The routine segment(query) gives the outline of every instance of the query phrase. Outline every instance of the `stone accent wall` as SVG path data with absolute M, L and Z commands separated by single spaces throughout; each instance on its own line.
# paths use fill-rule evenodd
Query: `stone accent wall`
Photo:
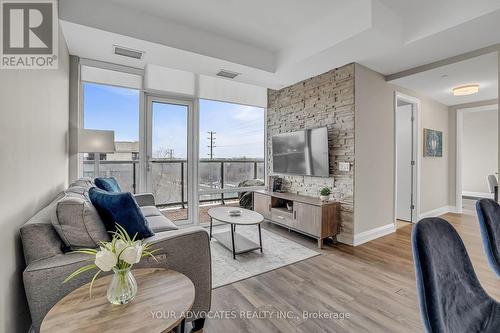
M 304 129 L 327 126 L 329 139 L 330 165 L 330 177 L 326 178 L 303 176 L 282 176 L 285 180 L 285 189 L 290 192 L 313 196 L 319 196 L 319 189 L 325 186 L 332 188 L 332 197 L 341 202 L 341 230 L 343 238 L 353 239 L 353 231 L 354 160 L 354 63 L 325 73 L 279 90 L 268 90 L 267 131 L 268 175 L 272 175 L 272 151 L 271 139 L 273 135 Z M 349 162 L 351 166 L 350 172 L 342 172 L 338 170 L 338 162 Z

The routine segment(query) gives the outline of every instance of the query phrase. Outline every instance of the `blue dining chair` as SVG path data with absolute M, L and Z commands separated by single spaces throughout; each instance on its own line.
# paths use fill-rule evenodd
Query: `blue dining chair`
M 476 209 L 479 222 L 480 228 L 484 251 L 490 265 L 497 275 L 500 276 L 500 205 L 492 199 L 481 199 L 476 202 Z
M 460 236 L 448 222 L 440 218 L 426 218 L 416 224 L 412 233 L 412 246 L 416 275 L 417 289 L 421 315 L 426 331 L 430 333 L 443 333 L 500 332 L 500 304 L 488 295 L 480 284 Z

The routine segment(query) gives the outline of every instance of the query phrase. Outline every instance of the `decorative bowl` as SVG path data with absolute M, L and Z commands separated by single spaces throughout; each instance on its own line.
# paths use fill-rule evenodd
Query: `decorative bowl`
M 230 216 L 241 216 L 242 212 L 241 210 L 237 209 L 232 209 L 234 210 L 229 210 L 228 213 Z

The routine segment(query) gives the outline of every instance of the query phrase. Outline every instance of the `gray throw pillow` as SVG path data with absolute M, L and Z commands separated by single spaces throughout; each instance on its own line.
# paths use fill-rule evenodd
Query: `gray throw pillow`
M 72 182 L 68 187 L 69 188 L 76 186 L 79 186 L 84 187 L 88 189 L 91 187 L 95 186 L 93 179 L 88 177 L 82 177 Z
M 86 197 L 86 200 L 90 201 L 90 199 L 88 197 L 88 193 L 89 187 L 82 186 L 76 185 L 74 185 L 70 187 L 64 192 L 67 194 L 73 194 Z
M 98 247 L 100 241 L 110 241 L 110 236 L 97 211 L 90 201 L 83 195 L 75 195 L 75 193 L 68 193 L 65 197 L 58 201 L 53 212 L 51 219 L 51 223 L 67 247 L 73 250 L 80 248 L 93 248 Z

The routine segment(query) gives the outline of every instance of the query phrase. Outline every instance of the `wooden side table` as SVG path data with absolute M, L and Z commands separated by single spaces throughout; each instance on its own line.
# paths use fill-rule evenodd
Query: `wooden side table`
M 138 292 L 134 299 L 126 305 L 111 305 L 106 298 L 106 291 L 113 275 L 108 275 L 96 280 L 93 285 L 92 298 L 89 298 L 89 283 L 73 291 L 58 302 L 48 313 L 42 322 L 40 332 L 44 333 L 73 332 L 83 333 L 106 332 L 169 332 L 174 329 L 178 332 L 184 332 L 185 313 L 191 309 L 195 298 L 195 290 L 192 281 L 184 275 L 176 271 L 157 268 L 145 268 L 131 270 L 138 284 Z

